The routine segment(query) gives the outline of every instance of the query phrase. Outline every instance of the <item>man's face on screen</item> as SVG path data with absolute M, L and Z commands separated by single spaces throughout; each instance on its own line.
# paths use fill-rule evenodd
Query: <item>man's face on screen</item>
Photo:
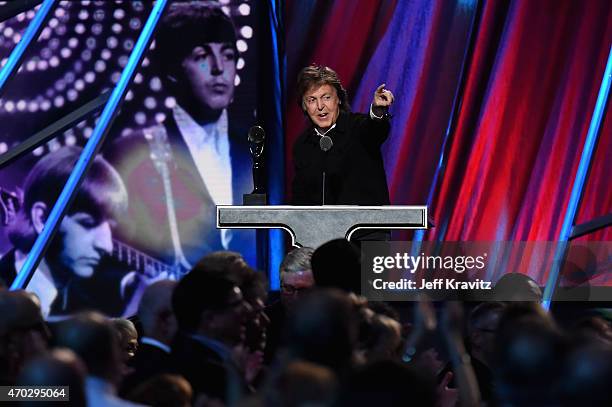
M 61 241 L 59 252 L 56 260 L 63 269 L 81 277 L 87 278 L 93 275 L 103 256 L 112 253 L 113 245 L 110 221 L 106 220 L 101 221 L 97 220 L 91 215 L 85 212 L 78 212 L 71 215 L 66 215 L 60 225 L 58 232 L 58 237 Z
M 183 86 L 189 87 L 196 101 L 200 106 L 214 110 L 221 110 L 227 107 L 232 100 L 234 91 L 234 82 L 236 74 L 236 65 L 237 57 L 236 52 L 231 43 L 206 43 L 194 48 L 191 53 L 182 62 L 181 67 L 187 83 Z
M 314 124 L 318 127 L 322 129 L 328 128 L 335 123 L 339 114 L 339 100 L 336 89 L 330 85 L 326 84 L 324 85 L 311 87 L 304 95 L 303 100 L 303 107 Z

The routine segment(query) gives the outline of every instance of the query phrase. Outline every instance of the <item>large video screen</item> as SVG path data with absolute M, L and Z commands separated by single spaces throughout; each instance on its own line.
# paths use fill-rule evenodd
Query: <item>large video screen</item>
M 256 1 L 175 1 L 167 8 L 102 147 L 28 287 L 40 297 L 44 313 L 52 318 L 84 309 L 96 309 L 113 316 L 134 314 L 143 287 L 161 278 L 179 278 L 204 255 L 215 250 L 240 251 L 251 265 L 255 263 L 254 232 L 216 229 L 216 205 L 242 204 L 242 195 L 252 191 L 251 158 L 247 141 L 248 128 L 255 123 L 257 90 L 255 62 L 258 26 Z M 61 1 L 53 11 L 39 37 L 28 50 L 18 72 L 6 85 L 0 97 L 0 153 L 5 152 L 63 117 L 114 88 L 153 6 L 153 1 Z M 0 170 L 3 205 L 0 244 L 0 272 L 5 284 L 10 285 L 23 264 L 80 153 L 97 125 L 101 108 L 91 112 L 55 138 Z M 38 10 L 38 6 L 0 23 L 0 56 L 3 66 Z

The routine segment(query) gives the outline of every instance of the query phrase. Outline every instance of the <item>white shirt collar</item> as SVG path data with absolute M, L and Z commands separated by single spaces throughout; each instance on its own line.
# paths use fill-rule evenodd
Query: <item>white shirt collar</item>
M 51 306 L 58 294 L 58 291 L 52 278 L 50 269 L 44 259 L 39 264 L 38 268 L 34 272 L 28 284 L 25 288 L 27 291 L 32 292 L 38 296 L 41 304 L 41 312 L 44 318 L 47 319 L 49 315 Z M 15 270 L 20 271 L 27 258 L 27 256 L 17 250 L 15 252 Z
M 207 190 L 215 205 L 233 205 L 232 172 L 228 130 L 228 117 L 227 112 L 225 108 L 216 122 L 201 126 L 180 106 L 176 105 L 172 111 L 178 128 L 196 165 L 199 174 Z M 220 233 L 223 247 L 228 248 L 232 235 L 230 229 L 222 229 Z
M 334 123 L 330 128 L 323 132 L 319 131 L 320 130 L 316 127 L 314 127 L 314 129 L 317 135 L 318 135 L 321 137 L 325 136 L 328 133 L 336 127 L 336 123 Z

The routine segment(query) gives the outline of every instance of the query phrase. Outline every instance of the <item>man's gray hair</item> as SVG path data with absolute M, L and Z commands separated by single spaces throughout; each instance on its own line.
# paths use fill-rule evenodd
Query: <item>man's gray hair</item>
M 314 252 L 314 249 L 309 247 L 303 247 L 294 249 L 288 253 L 281 264 L 280 268 L 281 276 L 283 272 L 284 273 L 296 273 L 302 271 L 308 270 L 312 270 L 311 263 L 311 258 Z

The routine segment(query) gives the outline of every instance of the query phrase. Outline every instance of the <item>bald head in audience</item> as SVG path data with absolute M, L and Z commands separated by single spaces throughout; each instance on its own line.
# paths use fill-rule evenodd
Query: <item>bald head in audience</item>
M 87 312 L 78 314 L 72 318 L 61 323 L 57 330 L 56 345 L 73 350 L 85 363 L 89 375 L 94 376 L 114 384 L 118 383 L 121 378 L 121 366 L 122 362 L 117 333 L 109 320 L 99 313 L 93 312 Z
M 138 308 L 138 316 L 142 326 L 144 336 L 154 339 L 168 345 L 170 344 L 177 330 L 177 322 L 172 307 L 172 294 L 177 284 L 177 281 L 167 280 L 162 280 L 154 283 L 147 287 L 144 293 Z
M 84 385 L 87 369 L 81 360 L 75 353 L 68 349 L 64 348 L 57 348 L 46 354 L 34 358 L 24 367 L 16 383 L 20 386 L 69 386 L 70 405 L 78 407 L 86 405 Z M 51 402 L 46 403 L 37 401 L 32 403 L 33 406 L 55 405 Z

